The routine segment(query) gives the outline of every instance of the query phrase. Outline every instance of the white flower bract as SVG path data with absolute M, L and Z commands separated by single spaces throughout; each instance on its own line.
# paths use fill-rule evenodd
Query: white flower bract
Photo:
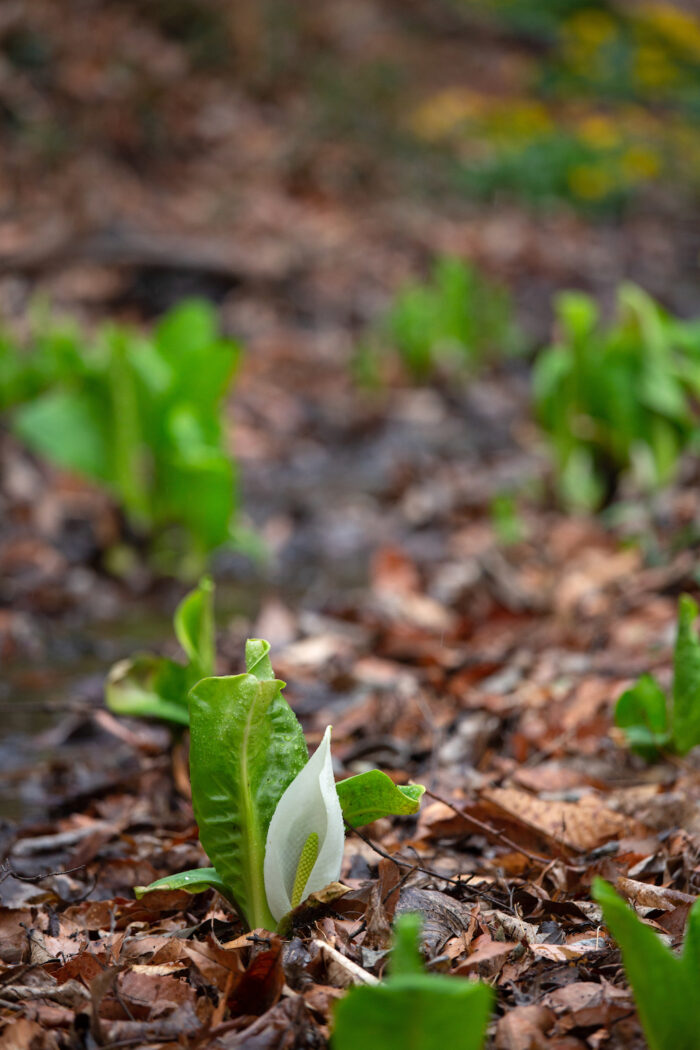
M 291 910 L 293 889 L 302 852 L 311 834 L 317 834 L 319 840 L 318 853 L 301 896 L 302 900 L 339 878 L 342 862 L 344 842 L 344 826 L 342 812 L 334 780 L 330 747 L 331 726 L 328 726 L 318 748 L 281 797 L 270 822 L 267 837 L 264 864 L 264 886 L 271 914 L 278 921 Z

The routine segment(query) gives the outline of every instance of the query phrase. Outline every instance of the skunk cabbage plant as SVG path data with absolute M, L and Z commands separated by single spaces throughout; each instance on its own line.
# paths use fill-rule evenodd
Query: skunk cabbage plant
M 213 609 L 214 584 L 209 577 L 203 577 L 195 588 L 178 605 L 174 618 L 175 634 L 187 658 L 185 665 L 151 653 L 141 653 L 117 663 L 110 669 L 105 686 L 105 699 L 108 707 L 116 714 L 162 719 L 184 727 L 189 724 L 188 691 L 199 680 L 214 673 L 216 660 Z
M 679 600 L 677 633 L 673 661 L 674 673 L 670 701 L 655 678 L 649 674 L 642 675 L 633 686 L 619 697 L 615 711 L 615 722 L 625 735 L 630 748 L 648 761 L 656 759 L 663 750 L 682 756 L 700 744 L 700 640 L 694 625 L 698 615 L 698 606 L 690 596 L 682 595 Z
M 274 678 L 267 641 L 252 639 L 246 645 L 246 674 L 203 678 L 189 691 L 190 765 L 193 806 L 201 843 L 214 866 L 167 877 L 135 890 L 138 896 L 155 889 L 184 889 L 192 893 L 214 887 L 230 901 L 250 928 L 273 928 L 308 897 L 338 880 L 343 856 L 344 822 L 355 827 L 386 815 L 416 813 L 424 789 L 421 785 L 398 786 L 377 769 L 334 784 L 330 746 L 330 726 L 310 760 L 301 726 L 282 694 L 284 683 Z

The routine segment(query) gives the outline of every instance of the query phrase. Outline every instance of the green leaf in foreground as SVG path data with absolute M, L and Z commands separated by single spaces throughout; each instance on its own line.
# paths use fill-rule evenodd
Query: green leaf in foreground
M 209 889 L 215 889 L 224 896 L 229 897 L 229 890 L 214 867 L 195 869 L 160 878 L 147 886 L 134 886 L 134 892 L 137 899 L 141 899 L 145 894 L 159 890 L 184 890 L 192 894 L 203 892 Z
M 671 734 L 675 751 L 682 756 L 700 743 L 700 641 L 694 626 L 698 613 L 698 606 L 688 595 L 682 595 L 679 602 L 678 631 L 674 655 L 673 706 Z
M 640 920 L 609 884 L 601 879 L 595 879 L 593 895 L 601 906 L 606 924 L 620 947 L 625 971 L 633 991 L 640 1019 L 650 1050 L 700 1050 L 700 924 L 700 901 L 696 901 L 690 912 L 682 956 L 676 956 L 650 927 Z
M 352 827 L 358 827 L 390 815 L 411 815 L 418 811 L 421 797 L 426 789 L 421 785 L 396 786 L 388 775 L 378 770 L 371 770 L 338 782 L 336 786 L 344 818 Z
M 269 910 L 264 890 L 263 867 L 267 828 L 281 795 L 307 761 L 307 750 L 300 724 L 279 691 L 284 683 L 274 680 L 261 680 L 252 673 L 235 676 L 202 679 L 190 692 L 190 766 L 193 806 L 203 848 L 228 887 L 235 888 L 235 904 L 251 928 L 262 927 L 274 929 L 276 924 Z
M 390 976 L 386 982 L 377 986 L 356 986 L 335 1006 L 332 1042 L 333 1050 L 366 1050 L 370 1047 L 380 1047 L 384 1050 L 477 1050 L 482 1047 L 494 993 L 488 985 L 463 978 L 424 973 L 417 947 L 421 919 L 416 915 L 404 915 L 397 921 Z

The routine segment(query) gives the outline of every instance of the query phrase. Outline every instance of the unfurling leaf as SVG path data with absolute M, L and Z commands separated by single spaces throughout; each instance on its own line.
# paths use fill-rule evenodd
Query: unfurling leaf
M 159 718 L 185 727 L 190 723 L 187 699 L 190 688 L 200 679 L 211 675 L 215 668 L 215 645 L 213 603 L 214 584 L 205 576 L 196 587 L 181 601 L 175 612 L 174 625 L 176 636 L 188 658 L 188 663 L 184 666 L 169 659 L 152 654 L 140 654 L 115 664 L 109 672 L 105 688 L 106 705 L 116 714 L 149 718 Z
M 130 659 L 120 661 L 111 668 L 105 686 L 105 700 L 110 710 L 119 715 L 161 719 L 185 726 L 190 722 L 186 702 L 189 685 L 186 668 L 169 660 L 150 654 L 143 654 Z
M 196 680 L 213 675 L 215 671 L 215 638 L 213 608 L 213 595 L 214 587 L 211 578 L 205 576 L 200 580 L 199 585 L 182 600 L 176 610 L 174 620 L 175 635 L 188 658 L 188 671 L 193 685 Z

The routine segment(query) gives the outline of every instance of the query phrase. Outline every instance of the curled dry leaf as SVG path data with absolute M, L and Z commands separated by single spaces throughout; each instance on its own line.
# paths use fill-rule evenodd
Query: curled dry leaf
M 482 792 L 481 797 L 497 806 L 507 815 L 515 817 L 550 840 L 567 848 L 582 852 L 592 850 L 610 841 L 627 836 L 642 836 L 646 834 L 646 828 L 633 818 L 616 812 L 608 807 L 598 794 L 586 794 L 576 802 L 543 801 L 525 792 L 514 789 L 493 788 Z

